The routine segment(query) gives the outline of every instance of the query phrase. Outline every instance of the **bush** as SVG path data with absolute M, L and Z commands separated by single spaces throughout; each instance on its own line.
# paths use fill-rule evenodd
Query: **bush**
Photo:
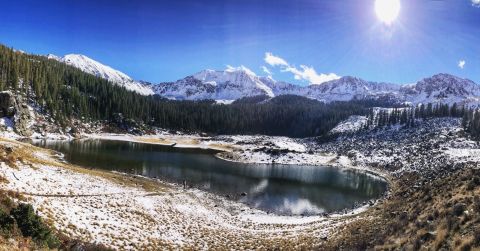
M 13 229 L 15 222 L 13 218 L 2 209 L 0 207 L 0 229 L 3 234 L 5 234 L 10 233 Z
M 34 211 L 33 207 L 28 204 L 20 204 L 18 207 L 12 210 L 11 214 L 17 222 L 18 228 L 22 231 L 23 236 L 27 237 L 31 237 L 41 245 L 51 247 L 49 248 L 54 248 L 59 246 L 59 241 L 46 224 L 42 222 L 41 218 Z
M 454 215 L 459 216 L 461 216 L 464 212 L 466 209 L 466 205 L 462 203 L 458 203 L 454 205 L 453 210 Z
M 473 235 L 474 239 L 473 238 L 475 246 L 478 246 L 476 247 L 480 246 L 480 227 L 477 227 L 477 230 L 476 228 Z
M 475 195 L 474 200 L 473 206 L 475 211 L 480 213 L 480 196 L 476 196 Z

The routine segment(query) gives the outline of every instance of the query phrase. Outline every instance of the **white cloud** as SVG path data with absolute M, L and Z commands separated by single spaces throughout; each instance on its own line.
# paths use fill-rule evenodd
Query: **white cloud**
M 264 71 L 268 76 L 272 76 L 273 75 L 271 71 L 265 66 L 262 66 L 263 73 Z
M 324 74 L 325 73 L 318 74 L 314 68 L 309 66 L 301 65 L 300 68 L 302 69 L 298 69 L 295 67 L 289 67 L 284 70 L 285 71 L 290 72 L 294 74 L 294 78 L 298 80 L 305 80 L 309 82 L 311 84 L 320 84 L 333 80 L 339 79 L 341 77 L 334 73 Z
M 466 61 L 464 60 L 460 60 L 458 63 L 458 67 L 462 69 L 464 69 L 465 65 L 466 65 Z M 479 1 L 480 1 L 480 0 L 477 0 Z
M 272 66 L 288 66 L 288 63 L 283 59 L 279 57 L 273 55 L 272 53 L 268 52 L 265 55 L 265 59 L 264 57 L 265 62 Z
M 291 65 L 285 60 L 277 56 L 274 56 L 271 52 L 267 52 L 264 57 L 265 62 L 272 66 L 280 66 L 282 72 L 289 72 L 293 74 L 296 80 L 302 80 L 307 81 L 311 84 L 319 84 L 333 80 L 339 79 L 341 77 L 334 73 L 324 74 L 325 73 L 318 74 L 314 68 L 304 65 L 300 65 L 300 68 Z
M 473 6 L 476 7 L 480 7 L 480 0 L 471 0 Z

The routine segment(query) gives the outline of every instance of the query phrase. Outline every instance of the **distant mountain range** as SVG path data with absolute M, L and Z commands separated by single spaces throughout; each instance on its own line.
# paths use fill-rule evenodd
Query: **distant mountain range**
M 229 67 L 225 70 L 205 70 L 176 81 L 156 84 L 134 80 L 126 74 L 98 62 L 83 55 L 71 54 L 61 57 L 49 54 L 47 57 L 78 68 L 85 72 L 104 78 L 115 84 L 119 85 L 143 95 L 152 95 L 156 94 L 169 99 L 182 100 L 201 100 L 210 99 L 225 102 L 236 100 L 245 97 L 264 95 L 271 97 L 288 94 L 303 96 L 325 102 L 340 101 L 348 101 L 354 99 L 386 99 L 394 102 L 411 104 L 428 103 L 439 103 L 476 105 L 480 103 L 480 86 L 470 80 L 447 74 L 438 74 L 421 80 L 416 83 L 403 85 L 365 81 L 359 78 L 349 76 L 316 85 L 300 86 L 280 81 L 276 81 L 269 77 L 261 77 L 244 67 Z

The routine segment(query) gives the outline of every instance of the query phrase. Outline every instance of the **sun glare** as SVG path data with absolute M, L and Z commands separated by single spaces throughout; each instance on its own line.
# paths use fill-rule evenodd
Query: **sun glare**
M 391 25 L 397 18 L 400 12 L 401 5 L 400 4 L 400 0 L 376 0 L 375 3 L 375 10 L 376 14 L 380 21 L 387 25 Z

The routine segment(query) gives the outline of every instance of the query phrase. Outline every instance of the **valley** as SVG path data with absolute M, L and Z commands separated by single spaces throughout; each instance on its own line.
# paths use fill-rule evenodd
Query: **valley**
M 352 211 L 314 216 L 280 216 L 255 209 L 194 187 L 185 189 L 181 185 L 135 175 L 84 168 L 63 162 L 52 152 L 14 141 L 3 141 L 3 145 L 14 149 L 12 153 L 23 152 L 15 170 L 2 163 L 1 174 L 9 182 L 2 184 L 3 189 L 20 193 L 39 210 L 40 215 L 68 236 L 118 249 L 154 249 L 161 246 L 176 249 L 224 247 L 247 248 L 270 248 L 275 247 L 336 249 L 339 245 L 347 249 L 364 246 L 398 247 L 412 245 L 455 247 L 462 245 L 474 245 L 477 232 L 475 225 L 480 213 L 476 205 L 480 186 L 469 173 L 478 173 L 478 160 L 471 154 L 467 158 L 457 153 L 480 151 L 478 144 L 465 138 L 458 119 L 434 119 L 425 122 L 414 130 L 394 128 L 359 134 L 348 140 L 341 139 L 327 143 L 318 143 L 310 139 L 295 140 L 287 138 L 269 137 L 221 136 L 212 138 L 197 136 L 163 134 L 144 137 L 120 135 L 99 135 L 90 137 L 155 143 L 164 141 L 189 143 L 177 147 L 196 147 L 223 146 L 231 151 L 220 154 L 222 158 L 241 162 L 328 165 L 344 168 L 360 170 L 385 177 L 390 183 L 388 194 L 377 201 L 368 201 Z M 430 186 L 438 186 L 445 179 L 459 179 L 467 175 L 465 179 L 461 179 L 449 198 L 428 191 Z M 423 193 L 433 198 L 424 201 L 420 209 L 415 199 Z M 460 221 L 453 227 L 446 225 L 443 215 L 450 215 L 451 220 Z M 381 231 L 372 236 L 361 228 L 367 226 Z M 464 212 L 455 212 L 457 204 L 465 205 Z M 421 235 L 436 230 L 427 238 Z M 351 231 L 362 231 L 354 235 L 350 235 Z M 408 224 L 423 221 L 427 222 L 423 224 Z M 401 199 L 408 194 L 406 203 Z M 446 235 L 439 235 L 440 231 L 446 231 Z M 439 208 L 436 214 L 431 207 Z M 460 233 L 472 238 L 460 237 Z
M 257 76 L 245 68 L 229 68 L 225 71 L 205 71 L 171 84 L 145 84 L 82 55 L 69 55 L 62 57 L 31 55 L 0 46 L 0 83 L 1 139 L 0 180 L 3 220 L 15 223 L 0 240 L 3 249 L 44 248 L 109 250 L 208 249 L 317 249 L 326 250 L 401 249 L 466 249 L 480 246 L 478 223 L 480 219 L 479 145 L 478 86 L 474 82 L 445 73 L 421 80 L 414 85 L 397 85 L 368 82 L 352 77 L 345 77 L 322 84 L 304 87 L 275 82 Z M 29 235 L 18 229 L 20 221 L 14 212 L 29 203 L 47 235 Z M 138 86 L 154 90 L 146 92 L 135 90 Z
M 165 250 L 300 251 L 480 251 L 480 24 L 480 0 L 342 0 L 255 0 L 249 1 L 199 0 L 119 0 L 45 1 L 17 0 L 1 2 L 0 18 L 0 251 L 161 251 Z

